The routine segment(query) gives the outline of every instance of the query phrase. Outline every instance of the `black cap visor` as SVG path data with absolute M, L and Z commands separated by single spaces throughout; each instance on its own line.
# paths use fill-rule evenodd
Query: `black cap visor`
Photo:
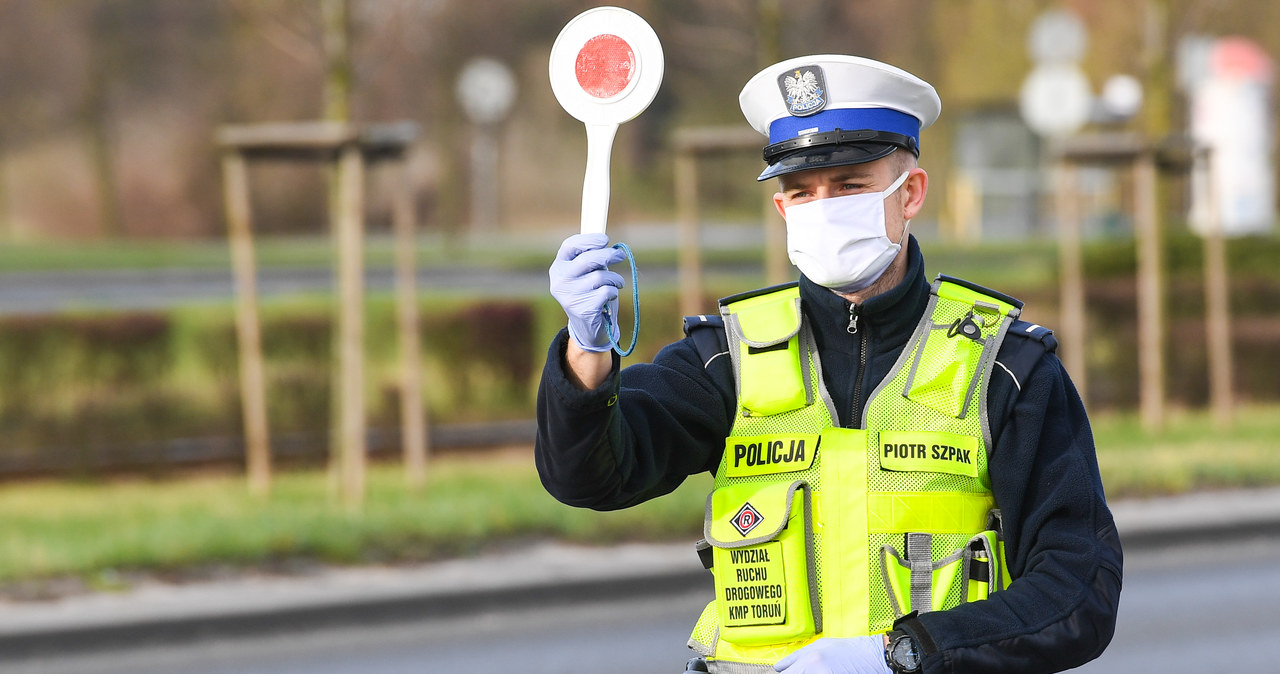
M 785 174 L 805 170 L 870 162 L 884 157 L 901 147 L 919 156 L 919 149 L 915 138 L 901 134 L 871 130 L 849 131 L 838 129 L 831 132 L 808 134 L 795 139 L 773 144 L 765 148 L 763 154 L 768 166 L 757 180 L 762 181 Z
M 785 157 L 768 166 L 758 177 L 757 181 L 763 181 L 786 174 L 812 169 L 867 163 L 888 156 L 899 147 L 893 144 L 871 144 L 849 145 L 835 147 L 812 148 Z

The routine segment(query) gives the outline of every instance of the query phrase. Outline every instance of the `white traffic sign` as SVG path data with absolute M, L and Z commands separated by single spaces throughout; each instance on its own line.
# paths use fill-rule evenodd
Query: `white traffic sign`
M 1110 77 L 1104 84 L 1101 96 L 1101 102 L 1106 114 L 1115 119 L 1128 119 L 1134 116 L 1141 109 L 1144 95 L 1141 83 L 1135 76 L 1124 74 L 1117 74 Z
M 1083 72 L 1073 64 L 1042 64 L 1033 69 L 1023 84 L 1020 94 L 1020 111 L 1025 122 L 1037 134 L 1046 137 L 1063 137 L 1075 133 L 1088 121 L 1093 99 L 1088 81 Z
M 1079 18 L 1067 9 L 1056 9 L 1044 12 L 1035 19 L 1028 36 L 1028 49 L 1033 60 L 1039 64 L 1062 63 L 1077 63 L 1083 58 L 1087 44 L 1087 30 Z
M 469 61 L 461 70 L 456 86 L 456 95 L 464 111 L 472 122 L 480 124 L 494 124 L 503 120 L 510 110 L 516 95 L 516 80 L 510 69 L 502 63 L 491 58 L 480 57 Z

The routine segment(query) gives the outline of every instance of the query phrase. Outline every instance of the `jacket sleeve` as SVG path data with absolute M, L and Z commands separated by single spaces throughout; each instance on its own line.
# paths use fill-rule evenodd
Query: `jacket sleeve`
M 673 491 L 690 474 L 715 470 L 732 419 L 734 400 L 732 376 L 727 357 L 704 364 L 692 339 L 687 337 L 662 349 L 651 363 L 637 363 L 619 371 L 619 358 L 614 354 L 614 370 L 599 388 L 589 391 L 578 390 L 567 378 L 564 369 L 567 331 L 562 330 L 551 344 L 538 391 L 535 460 L 543 484 L 550 494 L 565 504 L 601 510 L 621 509 Z
M 1099 656 L 1113 635 L 1122 577 L 1122 555 L 1116 528 L 1104 496 L 1092 435 L 1082 402 L 1056 356 L 1044 351 L 1025 381 L 1016 383 L 1008 376 L 1003 384 L 1013 401 L 1006 408 L 989 458 L 993 491 L 1002 513 L 1011 585 L 983 600 L 944 611 L 909 616 L 897 625 L 914 635 L 925 656 L 922 669 L 925 674 L 961 672 L 1010 673 L 1056 672 L 1076 667 Z

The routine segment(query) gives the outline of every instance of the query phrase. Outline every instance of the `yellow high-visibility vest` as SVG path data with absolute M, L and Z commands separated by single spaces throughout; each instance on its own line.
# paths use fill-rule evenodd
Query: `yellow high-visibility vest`
M 984 598 L 1008 584 L 999 517 L 988 474 L 985 390 L 1001 341 L 1021 308 L 1015 301 L 955 279 L 941 277 L 932 285 L 929 306 L 890 374 L 879 384 L 865 408 L 862 429 L 834 428 L 835 413 L 821 378 L 821 365 L 811 331 L 801 313 L 798 287 L 794 284 L 726 299 L 721 304 L 737 386 L 738 412 L 708 499 L 701 555 L 714 574 L 716 596 L 696 623 L 689 646 L 707 658 L 712 672 L 770 672 L 777 660 L 820 637 L 850 637 L 883 633 L 907 612 L 941 610 Z

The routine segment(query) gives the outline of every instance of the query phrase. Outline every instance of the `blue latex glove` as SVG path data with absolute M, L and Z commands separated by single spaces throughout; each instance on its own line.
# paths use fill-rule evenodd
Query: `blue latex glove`
M 774 667 L 775 671 L 790 674 L 892 674 L 885 659 L 885 648 L 883 635 L 848 638 L 822 638 L 796 651 L 779 661 Z
M 605 318 L 602 312 L 607 303 L 611 315 L 616 317 L 619 291 L 624 285 L 624 277 L 607 269 L 609 265 L 624 261 L 627 255 L 621 250 L 608 247 L 608 236 L 602 233 L 572 235 L 564 240 L 549 271 L 551 293 L 560 304 L 568 317 L 568 330 L 575 342 L 586 351 L 601 352 L 610 350 L 611 344 L 605 330 Z

